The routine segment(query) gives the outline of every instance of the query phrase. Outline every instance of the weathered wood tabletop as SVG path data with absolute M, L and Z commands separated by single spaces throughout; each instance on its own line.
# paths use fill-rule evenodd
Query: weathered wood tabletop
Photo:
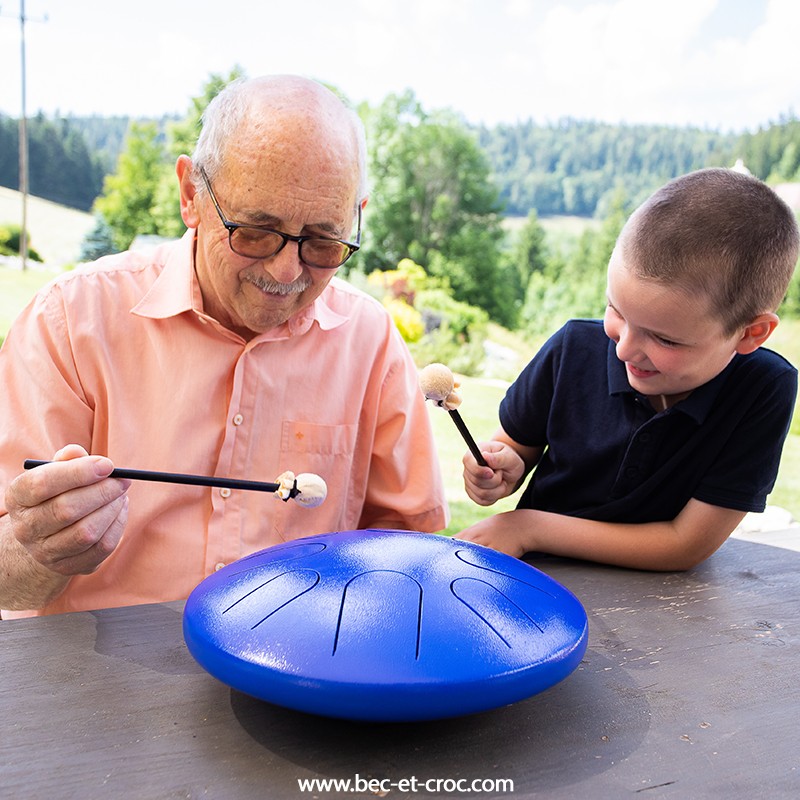
M 800 657 L 800 552 L 732 539 L 703 566 L 683 574 L 642 573 L 555 559 L 531 561 L 573 591 L 587 608 L 590 626 L 588 651 L 580 667 L 566 680 L 543 693 L 508 707 L 464 718 L 413 724 L 358 724 L 315 717 L 275 707 L 229 689 L 204 672 L 191 658 L 182 639 L 180 603 L 68 614 L 46 618 L 0 622 L 0 798 L 182 798 L 421 797 L 611 798 L 776 798 L 800 796 Z M 300 784 L 314 779 L 350 779 L 350 791 L 325 784 Z

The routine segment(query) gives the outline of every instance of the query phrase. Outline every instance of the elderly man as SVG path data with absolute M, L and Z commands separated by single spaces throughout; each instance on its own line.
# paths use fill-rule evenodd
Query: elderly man
M 196 584 L 220 566 L 264 547 L 306 535 L 350 528 L 382 527 L 434 531 L 447 525 L 447 511 L 427 414 L 409 354 L 381 305 L 333 276 L 358 246 L 365 191 L 365 144 L 359 119 L 322 85 L 297 77 L 279 75 L 229 85 L 209 106 L 194 155 L 177 159 L 185 237 L 148 253 L 123 253 L 61 277 L 39 293 L 11 329 L 0 356 L 0 480 L 6 498 L 0 504 L 0 602 L 4 618 L 186 598 Z M 259 492 L 135 482 L 108 477 L 114 466 L 272 481 L 285 470 L 320 474 L 328 484 L 327 501 L 310 510 Z M 25 458 L 51 458 L 53 463 L 25 472 L 21 464 Z

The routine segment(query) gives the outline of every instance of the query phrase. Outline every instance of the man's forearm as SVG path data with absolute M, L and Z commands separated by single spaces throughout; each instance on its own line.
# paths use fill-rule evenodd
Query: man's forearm
M 70 578 L 56 573 L 35 562 L 22 545 L 16 540 L 11 531 L 9 517 L 6 515 L 0 518 L 0 608 L 11 610 L 31 610 L 40 608 L 58 597 L 69 582 Z

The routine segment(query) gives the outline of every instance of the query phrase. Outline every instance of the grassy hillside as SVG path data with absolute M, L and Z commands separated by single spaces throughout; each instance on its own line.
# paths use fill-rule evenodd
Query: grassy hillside
M 47 266 L 56 269 L 78 261 L 82 241 L 88 232 L 92 230 L 95 224 L 92 215 L 62 206 L 34 196 L 29 196 L 27 212 L 28 221 L 27 226 L 30 236 L 30 244 L 42 257 Z M 19 192 L 0 186 L 0 225 L 10 223 L 21 225 L 22 207 L 22 197 Z

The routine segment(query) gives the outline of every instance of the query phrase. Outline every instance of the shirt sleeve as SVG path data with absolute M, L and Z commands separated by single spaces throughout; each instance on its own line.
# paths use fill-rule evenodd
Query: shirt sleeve
M 425 532 L 440 531 L 448 525 L 449 515 L 437 453 L 428 412 L 419 385 L 416 367 L 398 333 L 392 329 L 390 350 L 392 357 L 380 390 L 379 412 L 375 429 L 367 487 L 359 527 L 390 527 Z
M 559 331 L 547 341 L 523 370 L 508 390 L 499 407 L 500 423 L 507 434 L 515 441 L 522 445 L 532 447 L 541 447 L 547 443 L 547 427 L 553 401 L 563 331 Z
M 21 313 L 14 323 L 0 351 L 0 428 L 0 515 L 7 513 L 4 502 L 5 488 L 22 470 L 25 458 L 48 459 L 59 449 L 69 443 L 79 444 L 89 449 L 91 442 L 93 411 L 84 396 L 74 361 L 58 286 L 50 286 L 41 291 Z
M 697 499 L 710 504 L 747 512 L 761 512 L 765 509 L 767 497 L 775 485 L 783 447 L 789 431 L 797 393 L 797 371 L 788 367 L 781 374 L 761 383 L 760 390 L 749 405 L 736 429 L 693 495 Z

